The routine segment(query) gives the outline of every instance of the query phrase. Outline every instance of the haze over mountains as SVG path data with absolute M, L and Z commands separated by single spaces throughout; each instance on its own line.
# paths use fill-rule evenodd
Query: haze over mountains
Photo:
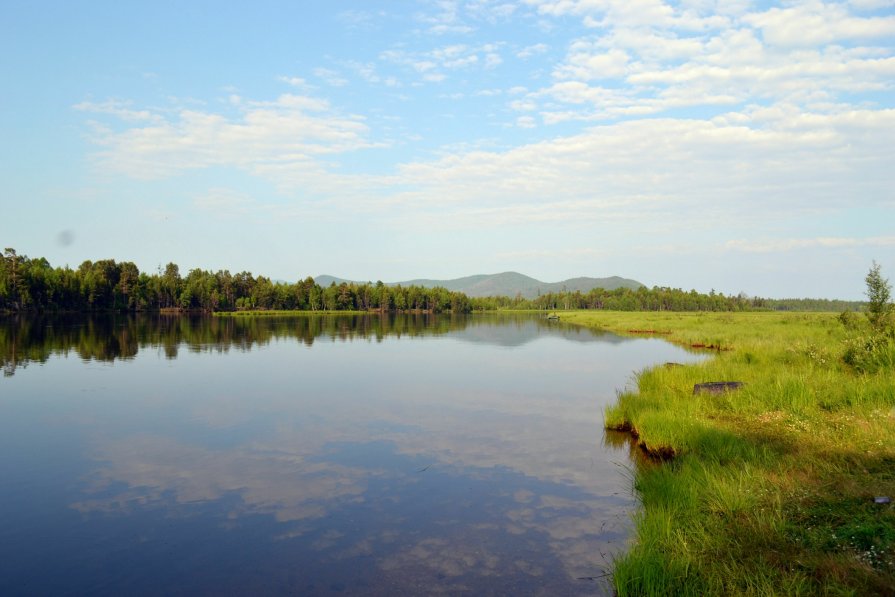
M 595 288 L 603 288 L 609 290 L 623 287 L 636 289 L 644 285 L 638 281 L 615 276 L 604 278 L 579 277 L 552 283 L 544 282 L 516 272 L 504 272 L 496 274 L 471 276 L 448 280 L 420 279 L 386 283 L 389 286 L 402 286 L 443 287 L 449 290 L 461 292 L 470 297 L 505 296 L 514 297 L 518 294 L 529 299 L 551 292 L 574 291 L 586 292 Z M 325 288 L 332 283 L 357 282 L 328 275 L 322 275 L 315 278 L 317 284 Z

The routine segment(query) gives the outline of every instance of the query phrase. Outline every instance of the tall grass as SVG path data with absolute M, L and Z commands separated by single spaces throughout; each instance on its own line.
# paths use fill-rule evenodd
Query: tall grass
M 614 581 L 618 595 L 895 595 L 895 506 L 875 503 L 875 496 L 895 496 L 895 339 L 874 337 L 861 320 L 844 323 L 834 315 L 774 313 L 713 314 L 580 312 L 564 316 L 566 320 L 620 332 L 645 328 L 667 332 L 664 336 L 683 346 L 701 345 L 719 348 L 710 360 L 684 367 L 659 367 L 638 373 L 638 391 L 621 393 L 605 414 L 606 427 L 632 431 L 643 449 L 667 462 L 636 467 L 634 484 L 642 504 L 636 516 L 636 536 L 628 552 L 615 562 Z M 711 381 L 743 381 L 742 389 L 719 394 L 693 393 L 693 384 Z

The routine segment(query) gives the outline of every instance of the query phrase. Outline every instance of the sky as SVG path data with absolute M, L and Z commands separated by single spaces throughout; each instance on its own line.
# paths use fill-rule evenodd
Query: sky
M 578 276 L 623 276 L 656 286 L 771 297 L 863 298 L 864 278 L 874 260 L 895 280 L 895 0 L 752 2 L 745 0 L 462 0 L 186 2 L 35 2 L 5 2 L 0 19 L 0 243 L 30 257 L 45 257 L 56 267 L 107 258 L 134 262 L 145 272 L 175 261 L 184 273 L 194 268 L 251 272 L 287 281 L 325 273 L 354 280 L 391 281 L 517 271 L 550 283 Z

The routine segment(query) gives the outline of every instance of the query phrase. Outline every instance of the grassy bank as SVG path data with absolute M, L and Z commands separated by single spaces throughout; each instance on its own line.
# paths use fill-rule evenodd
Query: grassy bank
M 673 457 L 663 464 L 639 466 L 634 482 L 643 506 L 636 515 L 636 536 L 629 552 L 615 563 L 614 579 L 619 595 L 665 594 L 670 595 L 895 595 L 895 505 L 874 503 L 877 496 L 895 497 L 895 373 L 892 344 L 859 372 L 842 360 L 847 349 L 861 344 L 867 332 L 861 319 L 849 330 L 834 314 L 577 312 L 563 315 L 563 320 L 626 334 L 660 333 L 660 337 L 685 346 L 699 345 L 719 347 L 705 363 L 688 366 L 661 366 L 639 374 L 639 392 L 622 394 L 606 414 L 607 427 L 633 430 L 646 450 Z M 716 395 L 693 392 L 694 384 L 713 381 L 743 381 L 742 389 Z

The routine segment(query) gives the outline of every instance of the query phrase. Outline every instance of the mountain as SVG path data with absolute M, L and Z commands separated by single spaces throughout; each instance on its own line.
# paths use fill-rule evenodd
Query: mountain
M 386 284 L 390 286 L 400 285 L 405 287 L 412 285 L 427 287 L 440 286 L 452 291 L 459 291 L 471 297 L 502 296 L 514 297 L 518 294 L 525 298 L 534 298 L 540 294 L 545 294 L 549 292 L 576 291 L 586 292 L 595 288 L 603 288 L 609 290 L 624 287 L 636 289 L 644 285 L 640 282 L 615 276 L 604 278 L 579 277 L 552 283 L 543 282 L 516 272 L 504 272 L 490 275 L 477 275 L 448 280 L 418 279 Z M 331 284 L 351 283 L 352 281 L 327 275 L 322 275 L 314 278 L 318 285 L 325 287 Z
M 333 282 L 337 285 L 343 283 L 353 283 L 357 284 L 358 282 L 350 280 L 340 278 L 328 275 L 321 275 L 314 278 L 314 281 L 320 286 L 324 288 L 329 287 Z

